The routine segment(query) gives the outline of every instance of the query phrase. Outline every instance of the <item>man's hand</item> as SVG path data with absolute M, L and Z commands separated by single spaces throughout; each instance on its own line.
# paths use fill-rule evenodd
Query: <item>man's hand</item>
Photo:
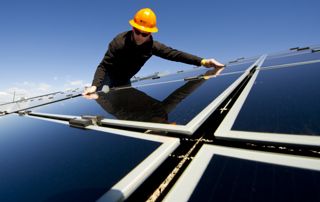
M 214 59 L 204 59 L 201 61 L 201 65 L 206 67 L 208 68 L 212 67 L 217 68 L 221 68 L 225 66 L 224 64 L 220 63 Z
M 207 79 L 218 76 L 222 72 L 224 68 L 222 67 L 218 67 L 220 68 L 215 68 L 207 71 L 203 76 L 204 79 Z
M 89 94 L 83 95 L 83 97 L 90 100 L 94 99 L 98 99 L 99 98 L 99 94 L 97 93 L 93 93 Z
M 85 87 L 85 88 L 82 94 L 85 98 L 90 99 L 97 99 L 96 95 L 98 95 L 94 92 L 96 92 L 97 88 L 96 86 L 91 86 L 89 87 Z

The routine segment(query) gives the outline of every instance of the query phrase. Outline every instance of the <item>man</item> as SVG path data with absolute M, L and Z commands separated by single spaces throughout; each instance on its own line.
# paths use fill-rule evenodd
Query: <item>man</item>
M 95 92 L 101 89 L 103 85 L 107 85 L 110 87 L 114 87 L 126 85 L 130 85 L 130 80 L 141 68 L 152 55 L 155 55 L 165 59 L 193 65 L 218 68 L 225 66 L 214 59 L 204 59 L 172 48 L 153 40 L 152 33 L 158 32 L 158 29 L 156 25 L 156 16 L 152 10 L 148 8 L 145 8 L 138 11 L 135 15 L 129 22 L 132 27 L 132 30 L 119 34 L 110 42 L 109 47 L 102 61 L 97 68 L 91 87 L 88 87 L 84 90 L 83 95 L 87 95 Z

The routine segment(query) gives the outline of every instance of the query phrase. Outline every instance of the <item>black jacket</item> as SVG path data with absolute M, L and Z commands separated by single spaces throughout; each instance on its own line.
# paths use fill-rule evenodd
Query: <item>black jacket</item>
M 97 68 L 92 85 L 97 86 L 98 88 L 105 84 L 109 85 L 110 87 L 130 84 L 130 80 L 141 68 L 149 58 L 153 55 L 155 55 L 165 59 L 200 66 L 202 58 L 174 49 L 158 42 L 153 40 L 151 35 L 151 40 L 141 45 L 136 45 L 132 39 L 132 31 L 128 31 L 122 33 L 118 35 L 110 42 L 109 47 L 103 59 Z

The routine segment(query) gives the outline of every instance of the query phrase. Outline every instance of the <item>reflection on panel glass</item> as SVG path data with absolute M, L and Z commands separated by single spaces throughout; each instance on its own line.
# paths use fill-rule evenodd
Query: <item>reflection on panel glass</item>
M 254 84 L 233 125 L 232 130 L 242 131 L 263 132 L 274 133 L 297 134 L 320 135 L 320 126 L 319 122 L 320 118 L 320 93 L 319 89 L 320 83 L 319 77 L 320 73 L 320 63 L 313 63 L 315 64 L 310 64 L 284 68 L 268 70 L 261 70 L 258 75 Z
M 33 109 L 35 112 L 52 113 L 70 115 L 100 115 L 106 118 L 125 120 L 149 122 L 162 123 L 186 124 L 191 120 L 236 80 L 242 74 L 234 74 L 232 75 L 222 76 L 209 79 L 199 79 L 188 81 L 181 81 L 150 86 L 112 90 L 106 94 L 101 93 L 96 96 L 97 100 L 87 100 L 81 97 Z
M 244 71 L 248 69 L 255 61 L 254 59 L 254 61 L 238 64 L 233 64 L 227 65 L 225 69 L 220 73 L 223 74 L 234 72 L 243 71 Z
M 45 121 L 11 115 L 0 118 L 0 174 L 1 178 L 0 183 L 0 201 L 12 202 L 21 201 L 95 201 L 156 149 L 160 146 L 160 143 L 133 138 L 97 131 L 72 128 L 66 125 Z
M 272 58 L 268 58 L 268 56 L 262 65 L 262 69 L 264 67 L 278 65 L 287 64 L 292 63 L 309 61 L 314 60 L 319 60 L 320 58 L 320 52 L 316 52 L 314 53 L 310 53 L 295 55 L 288 56 L 284 57 Z
M 214 155 L 189 200 L 190 201 L 246 201 L 308 201 L 308 202 L 320 200 L 320 195 L 318 191 L 320 184 L 320 172 L 292 167 L 270 164 L 218 155 Z

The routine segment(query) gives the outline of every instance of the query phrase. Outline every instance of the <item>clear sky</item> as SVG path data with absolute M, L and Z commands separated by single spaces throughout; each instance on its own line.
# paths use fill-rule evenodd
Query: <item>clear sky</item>
M 248 57 L 287 49 L 291 47 L 320 44 L 320 22 L 320 0 L 270 0 L 266 1 L 256 0 L 226 0 L 222 1 L 210 0 L 118 0 L 114 1 L 100 0 L 49 0 L 2 0 L 0 6 L 0 66 L 1 72 L 0 103 L 12 97 L 13 90 L 24 96 L 30 96 L 90 84 L 97 66 L 103 57 L 109 43 L 118 33 L 131 29 L 128 22 L 140 8 L 149 7 L 155 11 L 157 17 L 159 32 L 154 35 L 154 39 L 174 48 L 181 50 L 206 58 L 215 58 L 219 61 L 224 62 L 241 57 Z M 138 75 L 142 76 L 157 72 L 172 72 L 182 69 L 193 68 L 189 65 L 164 60 L 154 56 L 145 65 Z

